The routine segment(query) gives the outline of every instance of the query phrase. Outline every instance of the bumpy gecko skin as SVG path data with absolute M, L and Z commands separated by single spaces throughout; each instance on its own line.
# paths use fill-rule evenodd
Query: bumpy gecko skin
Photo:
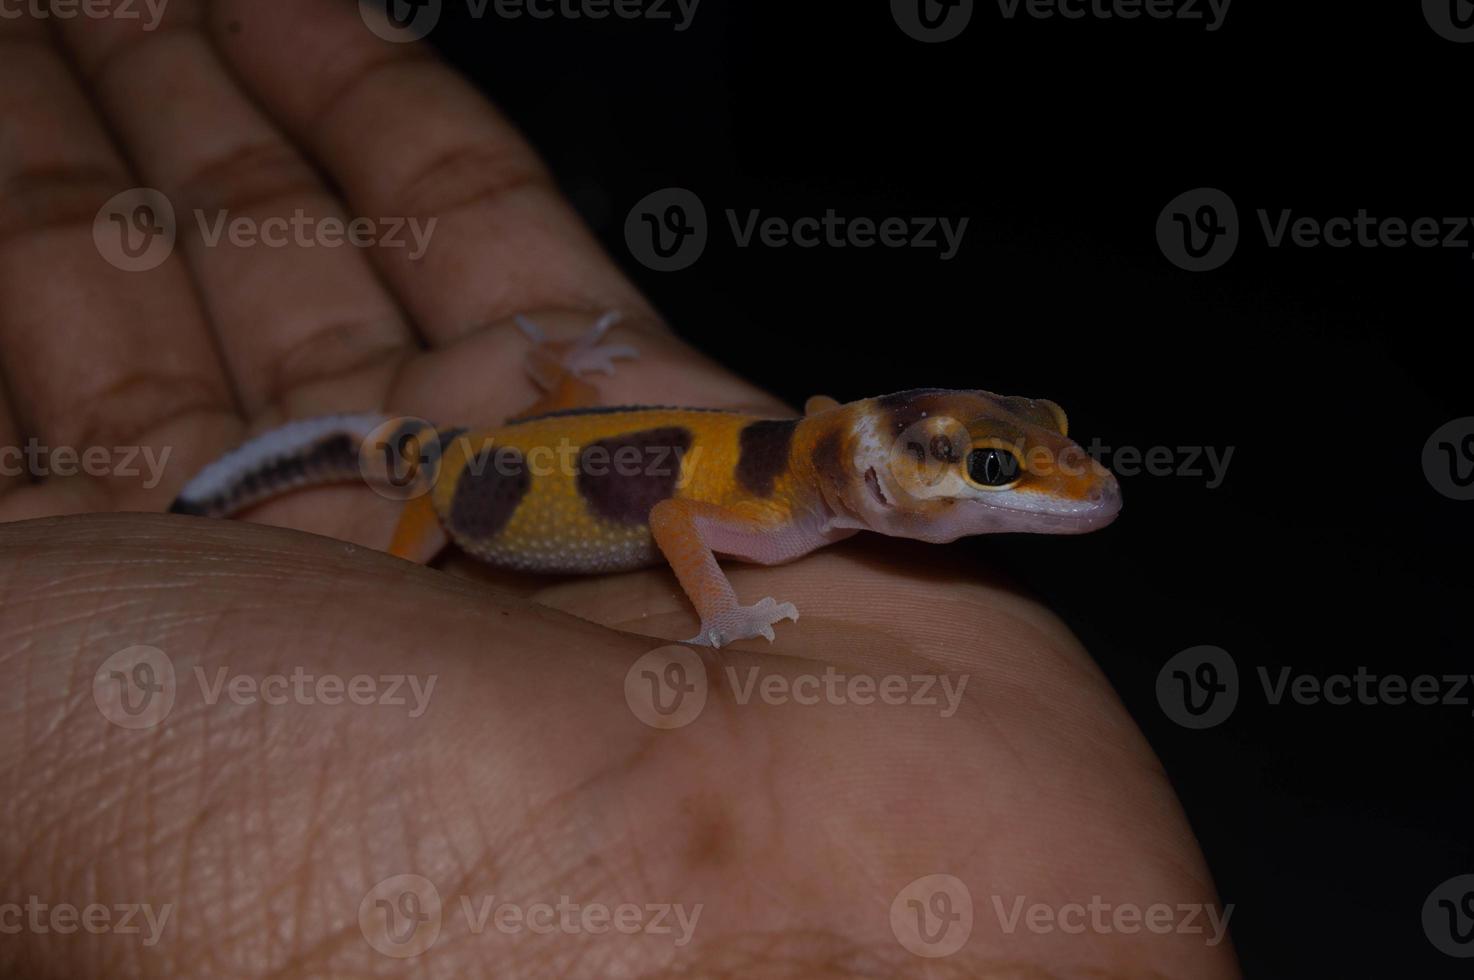
M 595 407 L 596 389 L 581 377 L 589 371 L 613 372 L 615 359 L 637 356 L 632 348 L 601 343 L 615 317 L 607 315 L 573 343 L 549 343 L 532 323 L 519 321 L 533 343 L 527 369 L 545 397 L 502 425 L 481 430 L 447 429 L 376 415 L 343 415 L 295 422 L 257 437 L 202 471 L 180 494 L 173 511 L 226 517 L 281 491 L 332 480 L 357 479 L 391 482 L 410 498 L 389 550 L 403 557 L 426 562 L 448 541 L 489 564 L 534 573 L 608 573 L 668 562 L 701 618 L 701 629 L 688 643 L 716 646 L 756 636 L 774 639 L 774 623 L 799 617 L 794 605 L 767 598 L 741 606 L 715 555 L 764 564 L 784 563 L 861 530 L 934 542 L 990 532 L 1080 533 L 1113 521 L 1122 504 L 1116 479 L 1067 437 L 1066 415 L 1054 402 L 965 390 L 919 389 L 843 404 L 822 396 L 810 399 L 802 418 L 770 418 L 717 410 L 643 406 Z M 375 463 L 386 445 L 412 466 L 409 481 L 388 481 L 388 465 Z

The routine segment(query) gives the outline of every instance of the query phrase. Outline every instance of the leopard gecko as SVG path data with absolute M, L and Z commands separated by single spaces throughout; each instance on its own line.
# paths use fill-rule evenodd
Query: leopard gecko
M 700 630 L 688 643 L 715 647 L 752 636 L 774 639 L 774 623 L 799 617 L 794 605 L 768 597 L 742 605 L 715 555 L 764 564 L 784 563 L 863 530 L 936 543 L 991 532 L 1080 533 L 1103 527 L 1116 517 L 1122 502 L 1116 478 L 1068 438 L 1066 414 L 1054 402 L 972 390 L 914 389 L 843 404 L 822 395 L 810 399 L 798 419 L 721 410 L 650 406 L 599 407 L 597 389 L 583 378 L 591 372 L 613 373 L 615 359 L 636 357 L 633 348 L 602 342 L 617 317 L 609 313 L 575 341 L 552 342 L 525 317 L 516 320 L 532 343 L 525 365 L 544 397 L 500 426 L 480 430 L 448 429 L 380 414 L 335 415 L 295 421 L 257 436 L 208 466 L 183 488 L 171 511 L 213 517 L 230 516 L 280 492 L 319 483 L 364 479 L 399 491 L 406 503 L 388 550 L 407 559 L 427 562 L 449 542 L 495 566 L 535 573 L 608 573 L 668 562 L 700 618 Z

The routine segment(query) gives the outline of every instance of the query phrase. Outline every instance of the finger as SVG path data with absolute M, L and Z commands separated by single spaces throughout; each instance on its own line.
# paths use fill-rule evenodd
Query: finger
M 373 257 L 426 338 L 443 344 L 519 312 L 549 307 L 598 313 L 619 308 L 639 321 L 651 318 L 646 302 L 610 261 L 554 187 L 547 172 L 521 137 L 470 85 L 418 45 L 388 43 L 369 31 L 354 4 L 323 0 L 296 0 L 289 18 L 254 0 L 223 0 L 213 6 L 209 27 L 236 73 L 272 115 L 326 167 L 357 214 L 434 220 L 423 258 L 414 259 L 410 248 L 375 248 Z
M 296 150 L 241 91 L 200 29 L 200 0 L 173 0 L 156 30 L 144 19 L 63 20 L 60 32 L 90 89 L 144 181 L 162 191 L 176 207 L 181 239 L 235 387 L 248 415 L 275 404 L 288 416 L 380 405 L 393 369 L 415 340 L 360 248 L 345 243 L 346 216 L 341 205 Z
M 239 424 L 230 391 L 182 262 L 174 255 L 148 271 L 126 271 L 125 239 L 107 235 L 132 230 L 104 223 L 94 240 L 94 219 L 112 196 L 136 183 L 115 150 L 41 23 L 29 18 L 0 20 L 0 145 L 9 149 L 0 159 L 0 365 L 18 413 L 17 426 L 50 447 L 82 451 L 98 446 L 111 454 L 145 446 L 180 460 L 201 456 L 200 447 L 226 441 Z M 116 506 L 152 508 L 168 496 L 171 480 L 147 485 L 135 471 L 108 470 L 98 478 Z M 150 235 L 143 238 L 145 259 L 160 242 Z M 121 217 L 155 219 L 136 209 Z

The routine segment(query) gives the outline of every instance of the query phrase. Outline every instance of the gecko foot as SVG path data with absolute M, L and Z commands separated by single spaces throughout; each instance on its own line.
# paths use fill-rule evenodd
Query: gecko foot
M 772 642 L 776 638 L 772 625 L 784 619 L 798 620 L 798 611 L 792 603 L 780 603 L 771 597 L 766 597 L 752 606 L 737 606 L 702 623 L 700 631 L 697 636 L 685 642 L 695 645 L 718 647 L 737 640 L 761 636 Z
M 549 341 L 540 327 L 525 316 L 519 315 L 514 318 L 517 325 L 527 338 L 538 345 L 534 353 L 535 358 L 549 353 L 557 367 L 578 378 L 595 370 L 610 376 L 615 372 L 614 361 L 618 359 L 632 359 L 638 356 L 637 349 L 629 345 L 600 343 L 604 336 L 623 317 L 618 311 L 611 311 L 600 317 L 583 335 L 572 341 L 557 342 Z

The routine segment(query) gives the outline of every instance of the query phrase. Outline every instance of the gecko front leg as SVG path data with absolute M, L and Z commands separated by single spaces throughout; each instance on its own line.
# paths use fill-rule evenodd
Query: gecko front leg
M 853 533 L 849 531 L 831 531 L 797 522 L 774 523 L 719 505 L 681 498 L 671 498 L 657 503 L 650 513 L 650 531 L 701 619 L 700 632 L 687 643 L 716 647 L 741 639 L 763 636 L 771 642 L 775 637 L 773 625 L 784 619 L 799 619 L 795 605 L 766 597 L 747 607 L 739 604 L 731 583 L 716 561 L 716 552 L 761 564 L 780 564 Z

